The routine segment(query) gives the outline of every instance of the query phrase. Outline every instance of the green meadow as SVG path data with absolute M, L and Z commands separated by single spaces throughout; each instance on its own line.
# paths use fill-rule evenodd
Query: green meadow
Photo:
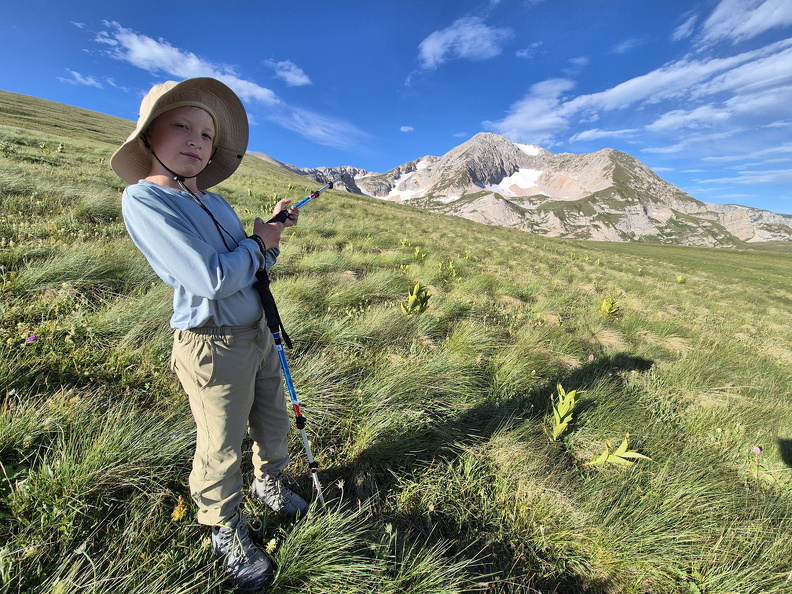
M 792 592 L 792 250 L 781 244 L 717 250 L 663 245 L 568 241 L 483 225 L 331 189 L 304 207 L 298 226 L 285 230 L 272 287 L 287 331 L 295 344 L 287 353 L 328 505 L 318 505 L 297 429 L 291 432 L 290 486 L 312 501 L 311 514 L 295 522 L 283 521 L 252 500 L 244 508 L 264 521 L 263 544 L 279 567 L 271 593 L 775 593 Z M 217 593 L 230 591 L 211 552 L 207 530 L 196 523 L 187 485 L 194 433 L 186 398 L 169 368 L 171 295 L 127 237 L 119 211 L 123 184 L 109 168 L 109 156 L 133 128 L 132 122 L 0 91 L 0 593 Z M 301 199 L 320 186 L 248 155 L 237 173 L 215 190 L 227 197 L 248 226 L 281 198 Z

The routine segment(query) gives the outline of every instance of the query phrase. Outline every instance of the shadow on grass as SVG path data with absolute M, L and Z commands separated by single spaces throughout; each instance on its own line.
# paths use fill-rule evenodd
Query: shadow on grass
M 399 431 L 381 439 L 359 455 L 353 464 L 322 471 L 325 484 L 342 479 L 348 487 L 346 496 L 365 500 L 391 493 L 397 487 L 398 477 L 429 465 L 441 452 L 445 455 L 458 450 L 460 445 L 491 437 L 507 423 L 515 418 L 540 424 L 551 411 L 552 403 L 548 397 L 560 382 L 567 390 L 583 390 L 599 381 L 607 380 L 619 391 L 625 390 L 623 373 L 644 372 L 652 367 L 653 361 L 623 353 L 589 362 L 559 377 L 548 378 L 529 392 L 489 400 L 455 417 L 451 409 L 447 414 L 433 412 L 436 416 L 433 423 L 411 432 Z M 463 538 L 455 543 L 457 555 L 471 556 L 471 567 L 480 575 L 498 576 L 501 582 L 491 581 L 486 591 L 499 592 L 507 584 L 527 592 L 577 593 L 607 591 L 606 584 L 597 585 L 590 577 L 586 582 L 571 572 L 555 576 L 552 580 L 539 578 L 532 569 L 515 556 L 511 543 L 491 542 L 485 537 L 471 535 L 468 539 Z M 422 519 L 400 516 L 382 519 L 414 530 L 413 538 L 429 541 L 450 536 L 420 529 Z M 597 406 L 592 402 L 580 402 L 584 406 Z
M 779 439 L 778 442 L 779 447 L 779 451 L 782 461 L 788 466 L 792 469 L 792 439 Z

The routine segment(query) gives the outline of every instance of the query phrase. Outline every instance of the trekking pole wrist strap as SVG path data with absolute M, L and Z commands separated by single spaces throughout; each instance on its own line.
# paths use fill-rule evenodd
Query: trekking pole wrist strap
M 269 287 L 270 281 L 265 269 L 261 269 L 256 274 L 257 281 L 253 285 L 254 289 L 259 293 L 265 319 L 268 327 L 273 335 L 279 332 L 284 342 L 288 348 L 292 348 L 292 343 L 282 324 L 274 298 Z
M 265 244 L 263 240 L 260 236 L 256 234 L 253 234 L 249 236 L 249 238 L 254 240 L 257 244 L 262 254 L 265 254 L 267 249 Z

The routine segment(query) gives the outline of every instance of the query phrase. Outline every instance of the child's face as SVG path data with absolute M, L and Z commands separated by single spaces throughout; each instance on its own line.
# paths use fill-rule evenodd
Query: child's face
M 215 131 L 212 117 L 205 111 L 197 107 L 180 107 L 166 112 L 154 120 L 148 130 L 148 139 L 152 149 L 163 163 L 174 172 L 188 178 L 197 174 L 207 165 L 212 153 L 212 147 Z M 152 157 L 152 168 L 150 175 L 160 174 L 169 175 L 159 162 Z

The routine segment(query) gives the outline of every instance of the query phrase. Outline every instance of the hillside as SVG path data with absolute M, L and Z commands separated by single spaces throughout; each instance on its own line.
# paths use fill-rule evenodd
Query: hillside
M 285 233 L 272 285 L 285 326 L 296 345 L 287 353 L 328 504 L 327 514 L 316 502 L 297 431 L 291 433 L 290 485 L 313 502 L 310 516 L 293 523 L 276 518 L 256 502 L 246 502 L 246 511 L 263 519 L 263 540 L 279 568 L 271 593 L 328 593 L 746 593 L 788 593 L 792 566 L 792 331 L 785 320 L 792 305 L 792 257 L 783 244 L 731 249 L 560 239 L 468 220 L 332 189 L 304 207 L 299 225 Z M 108 168 L 109 157 L 134 124 L 37 99 L 0 92 L 0 593 L 229 593 L 207 546 L 187 486 L 194 432 L 186 399 L 168 367 L 172 334 L 168 327 L 172 297 L 129 241 L 120 218 L 121 183 Z M 248 226 L 283 197 L 299 200 L 319 185 L 274 163 L 247 157 L 236 174 L 217 189 L 229 199 Z M 423 309 L 407 299 L 417 286 L 429 295 Z

